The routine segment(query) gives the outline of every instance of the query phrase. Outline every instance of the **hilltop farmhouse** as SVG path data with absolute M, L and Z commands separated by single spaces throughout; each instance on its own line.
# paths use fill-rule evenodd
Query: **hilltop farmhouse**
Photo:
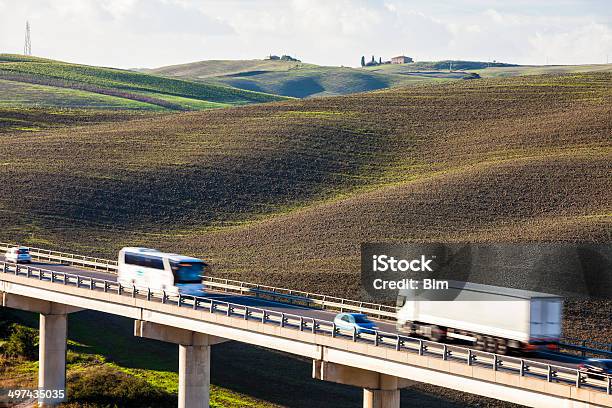
M 413 58 L 405 56 L 397 56 L 391 58 L 391 63 L 394 64 L 398 64 L 411 63 L 413 62 Z

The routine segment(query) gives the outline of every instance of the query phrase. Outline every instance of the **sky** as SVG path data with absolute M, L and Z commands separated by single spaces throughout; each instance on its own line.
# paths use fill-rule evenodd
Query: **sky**
M 307 62 L 323 65 L 359 66 L 361 56 L 389 59 L 393 56 L 408 55 L 419 61 L 454 59 L 507 62 L 521 64 L 587 64 L 612 62 L 612 0 L 442 0 L 436 1 L 384 0 L 0 0 L 0 53 L 23 53 L 26 19 L 31 24 L 32 55 L 72 62 L 123 68 L 147 68 L 212 59 L 260 59 L 270 54 L 288 54 Z

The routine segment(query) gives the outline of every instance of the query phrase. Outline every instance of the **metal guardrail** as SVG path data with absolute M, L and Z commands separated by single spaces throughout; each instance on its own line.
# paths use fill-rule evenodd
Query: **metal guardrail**
M 202 281 L 206 285 L 223 291 L 255 296 L 272 298 L 276 300 L 283 299 L 288 302 L 292 302 L 299 297 L 310 299 L 309 306 L 318 306 L 323 309 L 336 310 L 340 312 L 346 311 L 363 313 L 381 319 L 396 319 L 396 308 L 392 306 L 363 302 L 308 292 L 233 280 L 215 277 L 205 276 Z M 53 261 L 91 268 L 105 271 L 109 273 L 116 273 L 118 266 L 117 261 L 49 250 L 29 246 L 32 258 L 39 260 Z M 20 245 L 0 242 L 0 250 L 6 250 Z
M 396 320 L 396 308 L 391 306 L 353 300 L 307 292 L 216 277 L 206 276 L 203 279 L 204 284 L 224 292 L 281 300 L 287 303 L 303 304 L 310 307 L 317 306 L 321 309 L 342 312 L 346 311 L 363 313 L 375 318 Z M 110 273 L 117 273 L 117 261 L 62 252 L 33 247 L 29 247 L 30 253 L 35 259 L 59 262 L 101 270 Z M 582 358 L 588 355 L 603 356 L 612 356 L 612 344 L 577 339 L 561 338 L 559 348 L 578 352 Z M 0 242 L 0 252 L 20 245 Z M 309 299 L 303 302 L 299 298 Z
M 40 260 L 53 261 L 91 268 L 112 273 L 116 273 L 117 269 L 117 261 L 94 257 L 85 256 L 33 247 L 28 247 L 30 250 L 30 255 L 35 259 Z M 11 248 L 21 246 L 13 244 L 0 242 L 0 250 L 5 251 Z
M 376 330 L 360 333 L 356 329 L 349 331 L 338 328 L 334 322 L 261 308 L 217 300 L 203 296 L 181 295 L 173 295 L 166 292 L 135 286 L 125 286 L 115 281 L 111 281 L 85 276 L 60 272 L 29 266 L 0 262 L 0 272 L 61 285 L 68 285 L 93 291 L 113 292 L 119 295 L 167 304 L 172 304 L 179 308 L 188 308 L 222 314 L 239 319 L 260 321 L 262 323 L 338 338 L 350 339 L 354 342 L 364 342 L 377 347 L 385 347 L 401 351 L 463 363 L 469 366 L 477 366 L 515 374 L 522 377 L 527 376 L 545 381 L 587 388 L 612 395 L 612 375 L 600 379 L 589 376 L 577 369 L 475 350 L 464 347 L 445 344 Z
M 588 340 L 561 338 L 559 345 L 560 348 L 577 352 L 580 357 L 584 358 L 588 355 L 595 355 L 599 356 L 612 357 L 612 344 L 605 343 Z
M 251 283 L 234 280 L 215 277 L 204 277 L 203 283 L 208 286 L 218 288 L 226 292 L 231 292 L 246 295 L 253 295 L 259 297 L 267 297 L 275 299 L 284 299 L 290 303 L 301 303 L 299 298 L 306 299 L 309 306 L 317 306 L 327 310 L 335 310 L 341 312 L 349 311 L 363 313 L 381 319 L 396 319 L 396 307 L 359 301 L 324 295 L 309 292 Z

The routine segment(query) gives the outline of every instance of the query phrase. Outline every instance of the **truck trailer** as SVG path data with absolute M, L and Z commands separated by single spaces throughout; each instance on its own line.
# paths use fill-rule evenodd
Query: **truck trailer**
M 522 351 L 533 351 L 544 348 L 553 350 L 557 348 L 561 334 L 563 299 L 559 296 L 531 291 L 472 283 L 449 281 L 449 292 L 445 298 L 454 300 L 424 300 L 407 289 L 400 290 L 397 301 L 397 331 L 413 336 L 417 335 L 435 341 L 444 341 L 448 338 L 455 338 L 470 342 L 476 349 L 505 355 L 509 350 Z

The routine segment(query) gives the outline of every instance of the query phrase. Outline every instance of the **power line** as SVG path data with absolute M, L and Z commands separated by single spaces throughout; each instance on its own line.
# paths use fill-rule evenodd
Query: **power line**
M 24 55 L 32 55 L 31 49 L 31 45 L 30 28 L 29 21 L 26 21 L 25 37 L 24 48 Z

